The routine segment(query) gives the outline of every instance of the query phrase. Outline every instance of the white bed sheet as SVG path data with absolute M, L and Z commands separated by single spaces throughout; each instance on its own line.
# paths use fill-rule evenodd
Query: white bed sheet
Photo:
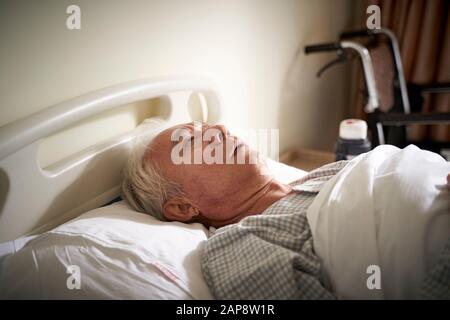
M 314 249 L 323 263 L 324 277 L 330 288 L 339 298 L 350 299 L 421 299 L 422 285 L 427 273 L 436 261 L 450 237 L 450 193 L 446 184 L 446 177 L 450 172 L 450 163 L 437 154 L 422 150 L 412 145 L 402 149 L 392 146 L 384 145 L 354 159 L 340 172 L 326 184 L 309 208 L 307 215 L 314 239 Z M 374 276 L 380 279 L 378 288 Z

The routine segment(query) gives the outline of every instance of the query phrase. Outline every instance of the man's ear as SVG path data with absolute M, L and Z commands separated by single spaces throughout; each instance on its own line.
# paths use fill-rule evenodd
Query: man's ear
M 168 220 L 172 220 L 176 221 L 185 222 L 192 220 L 194 217 L 199 215 L 199 211 L 197 208 L 193 207 L 191 203 L 187 199 L 183 198 L 170 198 L 164 205 L 163 209 L 164 215 Z

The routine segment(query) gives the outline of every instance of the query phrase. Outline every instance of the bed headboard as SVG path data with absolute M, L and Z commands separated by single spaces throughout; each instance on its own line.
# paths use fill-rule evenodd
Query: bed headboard
M 103 205 L 117 197 L 120 192 L 121 171 L 125 163 L 133 140 L 137 136 L 135 130 L 87 148 L 45 169 L 41 168 L 37 160 L 38 147 L 46 138 L 82 120 L 126 104 L 159 97 L 163 101 L 161 121 L 151 123 L 154 136 L 165 127 L 192 120 L 187 107 L 187 101 L 191 92 L 201 93 L 206 100 L 207 112 L 206 122 L 214 123 L 220 120 L 220 105 L 219 96 L 215 86 L 210 80 L 198 77 L 160 77 L 129 82 L 95 91 L 45 109 L 26 118 L 4 126 L 0 128 L 0 242 L 12 240 L 25 235 L 46 231 L 84 212 Z

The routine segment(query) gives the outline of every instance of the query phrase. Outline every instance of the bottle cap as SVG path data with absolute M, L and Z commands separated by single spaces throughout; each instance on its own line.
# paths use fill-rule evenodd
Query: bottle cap
M 366 139 L 367 137 L 367 124 L 364 120 L 356 119 L 347 119 L 340 122 L 339 137 L 343 139 L 349 139 L 353 140 L 360 139 Z

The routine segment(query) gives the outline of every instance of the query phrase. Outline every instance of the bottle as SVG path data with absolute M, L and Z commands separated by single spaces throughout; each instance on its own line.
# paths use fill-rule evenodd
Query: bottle
M 339 130 L 339 136 L 336 147 L 336 161 L 343 160 L 350 160 L 360 154 L 367 152 L 371 150 L 371 144 L 367 137 L 367 124 L 364 120 L 356 119 L 346 119 L 341 122 Z

